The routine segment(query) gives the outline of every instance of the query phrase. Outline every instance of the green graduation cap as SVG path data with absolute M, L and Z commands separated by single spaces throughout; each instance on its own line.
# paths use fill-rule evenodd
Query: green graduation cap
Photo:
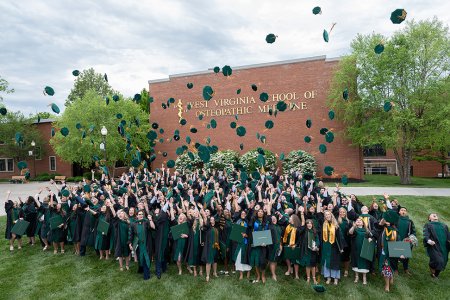
M 193 153 L 191 152 L 189 152 L 187 153 L 189 158 L 192 160 L 196 159 L 195 158 Z
M 256 84 L 252 84 L 251 87 L 253 91 L 257 91 L 258 88 Z
M 106 73 L 104 75 L 104 79 L 107 83 L 108 81 L 108 77 Z
M 262 94 L 261 92 L 259 99 L 264 102 L 265 102 L 269 99 L 269 95 L 265 92 L 263 92 Z
M 232 69 L 229 65 L 225 65 L 222 69 L 222 72 L 224 76 L 231 76 L 232 74 Z
M 385 48 L 383 44 L 379 43 L 381 44 L 377 44 L 374 49 L 374 51 L 376 54 L 380 54 L 384 51 L 384 47 Z
M 168 99 L 168 103 L 173 104 L 175 101 L 176 100 L 172 97 Z
M 328 43 L 329 41 L 329 35 L 328 31 L 324 29 L 323 34 L 323 40 Z
M 332 110 L 330 110 L 328 114 L 330 120 L 333 120 L 335 117 L 335 112 Z
M 259 172 L 257 171 L 253 171 L 251 175 L 253 179 L 258 180 L 262 179 L 261 178 L 261 176 Z
M 236 128 L 236 134 L 241 137 L 245 136 L 246 132 L 246 128 L 244 126 L 240 126 Z
M 272 129 L 274 125 L 274 122 L 271 120 L 267 120 L 265 123 L 265 127 L 268 129 Z
M 312 120 L 311 119 L 307 119 L 306 122 L 306 126 L 307 128 L 311 128 L 312 124 Z
M 55 93 L 54 89 L 52 87 L 48 86 L 47 85 L 44 89 L 44 95 L 46 95 L 53 96 Z
M 69 129 L 65 127 L 63 127 L 60 131 L 61 133 L 64 137 L 68 135 L 69 133 Z
M 329 131 L 325 134 L 325 138 L 326 142 L 331 143 L 334 141 L 334 136 L 333 132 Z
M 343 92 L 343 98 L 344 100 L 348 100 L 349 96 L 349 93 L 347 88 L 345 88 Z
M 312 11 L 314 15 L 321 14 L 322 12 L 321 7 L 317 6 L 315 7 L 314 7 Z
M 177 148 L 175 153 L 177 154 L 175 155 L 179 155 L 178 156 L 183 154 L 184 150 L 182 147 L 179 147 Z
M 190 128 L 190 132 L 193 133 L 197 133 L 197 129 L 195 127 L 191 127 L 193 128 Z
M 343 175 L 341 179 L 342 184 L 347 185 L 348 183 L 348 176 L 347 175 Z
M 241 89 L 239 89 L 241 88 L 237 89 L 236 93 L 239 94 L 241 93 Z
M 80 72 L 79 70 L 73 70 L 72 73 L 72 75 L 76 77 L 79 76 Z
M 328 129 L 326 128 L 321 128 L 320 130 L 320 134 L 323 135 L 325 135 L 328 131 Z
M 173 160 L 169 160 L 167 163 L 167 167 L 169 168 L 173 168 L 175 165 L 175 161 Z
M 155 122 L 153 123 L 152 124 L 152 128 L 154 129 L 158 129 L 159 128 L 159 124 Z
M 213 68 L 214 73 L 216 73 L 216 74 L 220 72 L 220 67 L 217 66 Z
M 141 94 L 138 93 L 134 95 L 133 100 L 137 103 L 139 103 L 140 102 L 142 97 Z
M 63 189 L 61 192 L 62 196 L 67 197 L 70 195 L 70 191 L 66 189 Z
M 118 95 L 113 95 L 112 99 L 114 99 L 112 100 L 116 102 L 119 101 L 119 99 L 120 99 Z
M 239 147 L 241 151 L 242 150 L 244 149 L 244 145 L 242 142 Z
M 407 13 L 404 9 L 395 9 L 391 14 L 390 20 L 391 20 L 393 24 L 399 24 L 403 22 L 406 19 Z
M 327 152 L 327 148 L 325 144 L 320 144 L 319 147 L 320 154 L 321 153 L 323 154 Z
M 16 132 L 15 137 L 15 139 L 16 143 L 20 143 L 23 142 L 23 138 L 22 133 L 18 132 Z
M 164 103 L 161 104 L 161 105 L 163 109 L 166 109 L 167 107 L 168 106 Z
M 86 194 L 87 193 L 91 192 L 91 188 L 90 185 L 86 184 L 83 186 L 83 190 Z
M 387 210 L 389 211 L 384 212 L 382 216 L 382 218 L 386 220 L 388 222 L 392 224 L 397 224 L 399 219 L 399 215 L 396 211 L 392 210 Z
M 187 85 L 186 85 L 188 89 L 192 89 L 193 87 L 193 83 L 187 83 Z
M 109 105 L 110 101 L 109 97 L 105 97 L 106 105 Z
M 331 166 L 325 166 L 324 171 L 325 174 L 329 176 L 331 176 L 333 173 L 334 172 L 334 168 Z
M 82 127 L 83 126 L 79 123 L 77 123 L 75 127 L 77 128 L 75 129 L 81 129 Z
M 188 136 L 186 136 L 186 143 L 189 144 L 191 143 L 191 138 Z
M 136 159 L 133 159 L 131 162 L 132 166 L 136 168 L 140 166 L 140 160 Z
M 147 139 L 151 140 L 155 140 L 157 137 L 157 133 L 155 131 L 151 130 L 147 133 L 147 136 L 146 134 Z
M 52 103 L 51 106 L 52 111 L 57 114 L 61 113 L 60 112 L 60 110 L 58 106 L 54 103 Z
M 261 167 L 265 166 L 266 162 L 264 155 L 260 154 L 257 157 L 257 162 L 259 167 Z
M 213 129 L 217 127 L 217 121 L 215 119 L 211 119 L 210 124 L 211 128 L 213 128 Z
M 122 119 L 123 117 L 124 116 L 120 113 L 116 114 L 116 116 L 117 119 Z
M 17 165 L 20 170 L 27 168 L 27 163 L 25 161 L 21 161 L 17 163 L 19 164 Z
M 267 35 L 265 41 L 266 39 L 266 42 L 270 44 L 274 43 L 277 37 L 275 34 L 271 33 Z
M 316 292 L 321 293 L 326 291 L 325 287 L 322 285 L 313 285 L 313 288 Z
M 235 129 L 237 127 L 237 123 L 233 121 L 233 122 L 230 123 L 230 127 L 233 129 Z
M 285 157 L 285 155 L 282 151 L 282 153 L 280 153 L 279 159 L 281 160 L 279 161 L 284 161 Z
M 279 101 L 276 106 L 277 110 L 282 112 L 286 110 L 287 108 L 287 104 L 283 101 Z
M 208 101 L 213 97 L 214 93 L 214 91 L 211 86 L 204 86 L 203 91 L 203 98 L 207 101 Z
M 187 122 L 186 119 L 185 120 L 184 118 L 179 121 L 179 122 L 182 126 L 186 125 Z
M 55 134 L 55 129 L 53 128 L 51 128 L 51 136 L 53 137 Z
M 210 153 L 209 148 L 203 145 L 200 145 L 198 148 L 198 155 L 201 160 L 205 163 L 208 163 L 210 160 Z
M 6 115 L 7 113 L 7 109 L 5 107 L 1 107 L 0 110 L 0 114 L 2 115 Z
M 390 102 L 385 102 L 383 108 L 385 112 L 389 112 L 392 108 L 392 103 Z

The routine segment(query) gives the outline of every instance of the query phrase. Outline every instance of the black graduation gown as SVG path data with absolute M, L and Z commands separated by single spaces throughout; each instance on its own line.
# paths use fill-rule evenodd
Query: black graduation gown
M 81 246 L 94 246 L 95 239 L 96 235 L 96 219 L 94 215 L 93 215 L 89 212 L 85 212 L 82 227 L 80 243 Z
M 150 261 L 152 256 L 153 243 L 150 224 L 148 220 L 136 220 L 136 222 L 132 223 L 131 222 L 129 234 L 128 244 L 133 244 L 135 237 L 138 237 L 138 230 L 137 228 L 138 224 L 142 223 L 144 227 L 143 231 L 145 235 L 144 240 L 138 242 L 138 245 L 143 245 L 141 244 L 145 243 L 145 247 L 143 247 L 139 246 L 136 251 L 136 255 L 137 255 L 139 261 L 139 265 L 141 266 L 146 262 L 141 260 L 144 258 L 142 250 L 143 251 L 145 251 L 148 256 Z
M 199 225 L 197 225 L 196 231 L 194 234 L 193 226 L 194 220 L 192 219 L 188 219 L 187 222 L 189 229 L 188 239 L 187 244 L 187 248 L 185 261 L 189 264 L 195 266 L 199 265 L 201 260 L 201 256 L 202 252 L 200 246 L 200 241 L 201 231 Z
M 30 205 L 25 204 L 22 208 L 24 216 L 24 219 L 30 223 L 26 231 L 27 236 L 30 237 L 34 237 L 35 235 L 36 230 L 37 226 L 37 212 L 34 201 L 33 203 L 29 204 Z
M 14 204 L 12 200 L 7 200 L 5 203 L 5 210 L 7 217 L 5 234 L 5 238 L 9 240 L 10 238 L 11 240 L 11 230 L 14 225 Z
M 217 262 L 217 249 L 214 249 L 214 242 L 218 242 L 219 241 L 214 241 L 214 237 L 212 236 L 217 229 L 216 229 L 209 224 L 204 226 L 203 230 L 205 233 L 204 245 L 202 251 L 201 257 L 201 261 L 203 264 Z M 218 236 L 218 231 L 217 233 L 217 238 Z
M 444 270 L 446 266 L 448 259 L 448 254 L 450 250 L 450 234 L 447 225 L 443 225 L 447 236 L 447 240 L 446 245 L 441 245 L 436 232 L 433 222 L 429 222 L 424 225 L 423 234 L 423 243 L 426 249 L 428 255 L 430 259 L 429 266 L 433 269 L 440 271 Z M 428 240 L 432 240 L 436 243 L 433 247 L 427 243 Z M 443 254 L 442 249 L 446 249 Z
M 161 262 L 165 261 L 165 253 L 167 246 L 168 237 L 169 229 L 169 217 L 167 213 L 161 210 L 155 221 L 155 260 Z

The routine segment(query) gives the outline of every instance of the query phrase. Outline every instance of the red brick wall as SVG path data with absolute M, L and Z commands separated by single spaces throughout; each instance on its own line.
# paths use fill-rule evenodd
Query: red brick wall
M 319 175 L 323 175 L 323 168 L 327 165 L 333 166 L 337 177 L 346 174 L 352 178 L 361 179 L 363 171 L 362 152 L 358 147 L 351 146 L 349 141 L 342 139 L 340 131 L 343 125 L 336 121 L 328 119 L 327 94 L 333 70 L 337 65 L 337 61 L 327 61 L 322 57 L 316 59 L 255 67 L 245 67 L 233 69 L 232 77 L 224 77 L 221 73 L 215 74 L 211 71 L 200 74 L 171 76 L 169 81 L 150 82 L 149 87 L 150 95 L 155 98 L 151 106 L 150 122 L 157 122 L 165 131 L 163 135 L 158 133 L 158 140 L 161 136 L 166 140 L 162 144 L 158 143 L 156 147 L 158 154 L 153 167 L 160 167 L 162 163 L 170 159 L 176 159 L 175 149 L 184 144 L 187 134 L 192 138 L 192 146 L 197 141 L 204 144 L 207 137 L 211 137 L 211 145 L 217 145 L 219 150 L 232 149 L 242 153 L 257 147 L 263 147 L 271 150 L 278 154 L 283 152 L 287 155 L 291 150 L 303 149 L 317 157 Z M 209 117 L 205 116 L 202 121 L 197 118 L 195 104 L 190 111 L 186 111 L 187 102 L 203 101 L 202 90 L 205 85 L 211 85 L 215 92 L 213 98 L 207 102 L 208 109 L 240 107 L 251 107 L 251 113 L 239 115 L 238 121 L 235 120 L 234 115 Z M 278 113 L 275 118 L 267 113 L 259 112 L 259 106 L 277 103 L 277 95 L 283 94 L 287 97 L 296 95 L 290 102 L 297 105 L 296 109 Z M 255 103 L 230 106 L 217 106 L 214 100 L 235 98 L 238 97 L 253 97 Z M 319 132 L 322 127 L 330 128 L 335 134 L 335 141 L 329 145 Z M 247 134 L 243 137 L 237 136 L 235 129 L 231 129 L 229 125 L 233 120 L 247 128 Z M 184 127 L 179 124 L 177 104 L 180 98 L 184 107 L 183 117 L 188 121 Z M 160 103 L 166 103 L 171 96 L 176 102 L 164 111 Z M 176 129 L 180 130 L 181 140 L 169 142 Z M 258 99 L 261 92 L 269 93 L 269 100 L 265 103 Z M 217 122 L 217 129 L 205 127 L 213 117 Z M 265 145 L 255 138 L 257 133 L 265 135 L 267 139 Z M 321 143 L 327 144 L 328 152 L 322 155 L 318 148 Z M 267 130 L 264 125 L 269 119 L 274 121 L 274 128 Z M 190 125 L 198 128 L 198 133 L 194 134 L 189 132 Z M 309 135 L 313 138 L 310 144 L 304 142 L 305 135 Z M 309 130 L 304 123 L 310 118 L 313 124 Z M 256 92 L 251 89 L 251 84 L 255 84 L 259 87 Z M 195 86 L 190 90 L 186 86 L 189 81 Z M 161 152 L 167 152 L 169 157 L 163 158 Z M 235 94 L 238 88 L 242 89 L 240 95 Z M 243 142 L 244 150 L 240 151 L 239 146 Z
M 72 164 L 67 162 L 62 161 L 55 153 L 49 143 L 51 136 L 51 123 L 47 122 L 48 123 L 41 123 L 33 125 L 40 131 L 44 141 L 43 151 L 42 153 L 46 155 L 41 155 L 42 159 L 38 160 L 38 158 L 35 162 L 36 176 L 43 173 L 54 174 L 60 174 L 68 177 L 72 177 Z M 14 175 L 20 175 L 20 172 L 17 167 L 17 162 L 15 162 L 14 168 L 14 172 L 0 172 L 0 178 L 10 178 Z M 49 157 L 51 156 L 56 156 L 56 171 L 50 171 L 50 164 Z M 34 162 L 32 158 L 27 160 L 28 167 L 30 171 L 31 177 L 34 177 Z

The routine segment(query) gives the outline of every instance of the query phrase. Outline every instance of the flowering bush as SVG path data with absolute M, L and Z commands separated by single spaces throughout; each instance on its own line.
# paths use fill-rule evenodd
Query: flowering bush
M 238 162 L 239 158 L 239 154 L 235 151 L 231 150 L 225 150 L 223 151 L 219 151 L 213 154 L 211 154 L 210 160 L 209 162 L 205 164 L 205 168 L 209 169 L 224 170 L 228 172 L 232 172 L 234 168 L 234 165 Z
M 198 169 L 204 168 L 203 167 L 204 163 L 203 162 L 200 158 L 197 153 L 192 153 L 194 159 L 191 159 L 191 157 L 189 157 L 188 153 L 181 154 L 183 155 L 178 156 L 175 162 L 175 167 L 177 171 L 184 173 L 191 173 Z
M 314 157 L 310 154 L 302 150 L 292 150 L 287 156 L 284 160 L 282 164 L 284 174 L 289 174 L 295 171 L 299 171 L 302 173 L 312 173 L 316 172 L 317 164 Z
M 260 170 L 257 159 L 258 159 L 259 153 L 257 149 L 254 149 L 249 151 L 242 155 L 239 159 L 240 164 L 242 164 L 248 172 L 252 172 L 256 170 Z M 274 171 L 276 168 L 276 159 L 275 155 L 272 151 L 264 149 L 264 155 L 265 161 L 264 170 L 267 171 Z

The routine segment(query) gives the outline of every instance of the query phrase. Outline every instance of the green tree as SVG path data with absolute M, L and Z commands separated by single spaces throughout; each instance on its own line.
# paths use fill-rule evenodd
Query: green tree
M 96 73 L 94 69 L 90 68 L 82 71 L 76 79 L 73 87 L 71 91 L 66 100 L 65 105 L 68 106 L 72 103 L 79 99 L 83 98 L 86 93 L 91 90 L 95 91 L 97 95 L 101 97 L 105 97 L 108 95 L 118 94 L 116 93 L 105 79 L 103 74 Z
M 430 21 L 408 22 L 403 30 L 395 32 L 391 38 L 384 37 L 378 34 L 366 35 L 358 35 L 351 44 L 352 53 L 342 58 L 334 75 L 329 96 L 331 106 L 337 111 L 337 118 L 346 123 L 345 135 L 355 144 L 361 146 L 381 144 L 387 149 L 391 149 L 397 160 L 402 184 L 411 184 L 410 168 L 414 153 L 426 148 L 426 140 L 433 137 L 433 130 L 442 120 L 431 121 L 437 110 L 449 107 L 450 103 L 447 96 L 443 98 L 435 95 L 445 95 L 449 85 L 443 85 L 442 80 L 447 76 L 450 69 L 450 44 L 448 27 L 436 19 Z M 380 54 L 374 53 L 374 46 L 384 42 L 384 52 Z M 349 96 L 348 100 L 343 99 L 343 92 L 347 88 Z
M 14 89 L 9 88 L 9 84 L 8 81 L 7 81 L 0 76 L 0 102 L 4 101 L 2 96 L 1 93 L 4 93 L 9 94 L 14 92 Z
M 5 115 L 0 115 L 0 141 L 3 143 L 0 147 L 0 157 L 13 158 L 15 163 L 29 158 L 29 151 L 32 151 L 31 142 L 35 140 L 36 146 L 41 148 L 41 156 L 46 154 L 42 152 L 44 148 L 44 141 L 39 131 L 33 124 L 33 119 L 27 118 L 20 112 L 9 112 Z M 15 139 L 17 134 L 22 138 Z
M 150 114 L 150 105 L 151 97 L 149 96 L 149 92 L 145 89 L 143 89 L 140 94 L 141 96 L 141 100 L 139 104 L 140 104 L 142 110 L 146 112 L 148 114 Z
M 104 98 L 98 95 L 96 90 L 92 90 L 87 92 L 84 96 L 67 107 L 61 117 L 55 124 L 55 129 L 56 133 L 50 141 L 57 155 L 66 161 L 79 164 L 84 167 L 90 167 L 95 161 L 94 156 L 103 159 L 103 152 L 99 149 L 102 142 L 101 130 L 104 125 L 108 131 L 106 139 L 106 147 L 107 165 L 112 168 L 118 160 L 128 163 L 135 159 L 137 156 L 141 156 L 142 161 L 147 158 L 142 154 L 149 151 L 150 147 L 149 142 L 146 136 L 150 128 L 147 114 L 140 109 L 139 105 L 130 100 L 124 100 L 121 98 L 117 101 L 111 100 L 107 105 Z M 69 129 L 69 134 L 64 137 L 61 132 L 62 127 Z M 122 122 L 124 135 L 119 134 L 119 126 Z

